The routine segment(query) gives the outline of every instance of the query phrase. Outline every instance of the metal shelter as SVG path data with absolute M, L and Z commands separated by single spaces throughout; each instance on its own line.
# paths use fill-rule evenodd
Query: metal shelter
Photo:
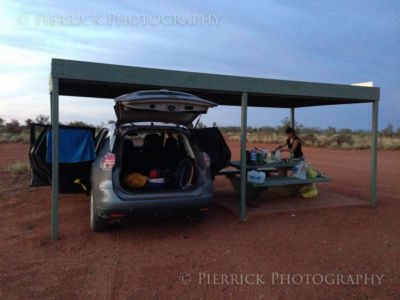
M 58 239 L 58 219 L 59 195 L 58 191 L 59 159 L 58 143 L 59 139 L 59 96 L 70 96 L 104 98 L 112 99 L 123 94 L 146 89 L 168 89 L 192 93 L 203 98 L 212 100 L 220 105 L 226 105 L 241 106 L 241 171 L 240 216 L 242 220 L 246 220 L 246 152 L 247 106 L 262 107 L 289 108 L 291 125 L 295 124 L 295 108 L 302 107 L 345 104 L 366 103 L 372 103 L 371 159 L 370 205 L 375 206 L 377 202 L 377 145 L 379 88 L 347 85 L 305 82 L 223 75 L 159 69 L 117 65 L 59 59 L 52 59 L 49 89 L 51 101 L 51 123 L 53 128 L 52 151 L 53 162 L 52 167 L 52 182 L 51 235 L 53 240 Z

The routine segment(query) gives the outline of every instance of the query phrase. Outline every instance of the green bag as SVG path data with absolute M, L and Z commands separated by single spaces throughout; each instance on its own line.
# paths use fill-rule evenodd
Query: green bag
M 305 186 L 300 189 L 299 191 L 303 198 L 314 198 L 318 196 L 318 190 L 315 184 L 311 184 L 306 186 Z

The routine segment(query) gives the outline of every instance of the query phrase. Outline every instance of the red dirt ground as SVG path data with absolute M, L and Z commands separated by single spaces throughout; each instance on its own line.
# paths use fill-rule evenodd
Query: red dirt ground
M 400 152 L 379 151 L 379 204 L 377 208 L 355 207 L 301 211 L 253 216 L 245 223 L 239 223 L 237 217 L 216 205 L 202 224 L 194 224 L 182 219 L 143 220 L 131 221 L 121 227 L 102 233 L 92 233 L 89 228 L 89 199 L 82 195 L 62 196 L 60 210 L 60 241 L 50 241 L 50 188 L 29 188 L 27 179 L 13 181 L 4 168 L 0 168 L 0 207 L 3 214 L 0 225 L 0 299 L 248 299 L 399 299 L 400 291 L 400 185 Z M 320 188 L 368 200 L 369 188 L 369 151 L 339 151 L 305 148 L 307 159 L 331 176 L 331 182 Z M 382 283 L 345 285 L 342 281 L 331 284 L 304 283 L 296 285 L 293 276 L 289 285 L 286 280 L 271 282 L 276 273 L 293 275 L 300 274 L 341 274 L 345 276 L 365 273 L 383 275 Z M 5 166 L 16 161 L 27 159 L 27 145 L 0 145 L 0 165 Z M 250 275 L 247 283 L 221 281 L 220 274 L 257 274 L 262 278 L 257 285 Z M 219 178 L 214 184 L 219 198 L 228 187 L 225 179 Z M 238 143 L 230 143 L 236 158 L 238 153 Z M 202 279 L 205 275 L 215 276 L 215 282 Z

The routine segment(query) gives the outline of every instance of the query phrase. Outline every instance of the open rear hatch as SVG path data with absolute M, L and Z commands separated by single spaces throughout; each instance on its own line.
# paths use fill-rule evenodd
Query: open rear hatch
M 208 108 L 218 106 L 213 102 L 209 101 L 187 93 L 165 90 L 151 90 L 147 91 L 140 91 L 123 95 L 115 99 L 115 111 L 119 124 L 142 122 L 158 122 L 169 123 L 188 126 L 201 114 L 207 113 Z

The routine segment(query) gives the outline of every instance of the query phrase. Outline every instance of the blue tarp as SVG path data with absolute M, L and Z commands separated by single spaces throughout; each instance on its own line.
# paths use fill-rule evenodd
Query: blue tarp
M 95 159 L 95 149 L 93 137 L 92 133 L 88 130 L 84 129 L 66 128 L 59 128 L 59 163 L 77 163 L 86 161 L 90 161 Z M 52 129 L 47 134 L 47 145 L 46 162 L 51 164 L 52 160 Z

